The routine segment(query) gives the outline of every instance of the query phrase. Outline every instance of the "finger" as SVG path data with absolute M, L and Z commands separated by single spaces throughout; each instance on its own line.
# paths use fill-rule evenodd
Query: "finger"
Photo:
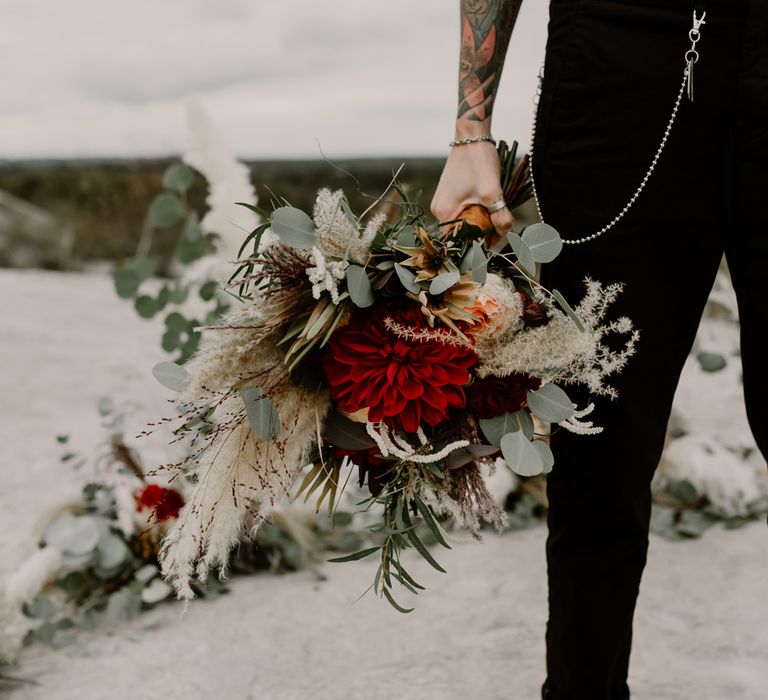
M 491 221 L 498 236 L 505 237 L 513 228 L 515 220 L 508 208 L 506 207 L 491 214 Z

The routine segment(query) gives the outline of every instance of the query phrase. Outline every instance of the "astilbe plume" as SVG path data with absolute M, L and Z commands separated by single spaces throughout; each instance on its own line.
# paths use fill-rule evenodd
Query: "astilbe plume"
M 616 398 L 616 390 L 605 384 L 605 378 L 621 369 L 629 357 L 635 353 L 639 332 L 633 328 L 632 321 L 624 316 L 606 323 L 605 318 L 608 309 L 623 288 L 621 282 L 605 286 L 587 275 L 584 279 L 586 294 L 574 310 L 585 328 L 582 332 L 569 317 L 555 309 L 548 324 L 519 333 L 512 330 L 496 336 L 478 338 L 477 347 L 480 362 L 477 373 L 481 377 L 492 376 L 506 376 L 514 372 L 539 375 L 543 382 L 554 382 L 562 384 L 584 384 L 595 394 Z M 609 334 L 628 334 L 622 349 L 613 349 L 602 341 Z
M 326 256 L 337 258 L 347 258 L 354 263 L 365 264 L 369 256 L 371 243 L 386 219 L 384 211 L 377 211 L 370 216 L 362 232 L 355 221 L 343 209 L 344 192 L 340 189 L 334 190 L 325 187 L 318 190 L 313 209 L 313 220 L 316 228 L 317 246 Z

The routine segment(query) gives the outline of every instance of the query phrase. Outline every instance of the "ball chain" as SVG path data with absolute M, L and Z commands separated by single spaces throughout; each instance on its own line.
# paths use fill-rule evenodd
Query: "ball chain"
M 693 47 L 686 54 L 686 63 L 683 74 L 683 78 L 669 119 L 665 128 L 662 138 L 648 169 L 637 188 L 621 211 L 607 224 L 597 231 L 590 235 L 575 239 L 562 239 L 564 244 L 580 244 L 593 240 L 615 226 L 629 210 L 642 192 L 657 164 L 666 144 L 680 106 L 682 97 L 689 86 L 689 96 L 692 100 L 692 90 L 691 86 L 693 65 L 698 59 L 698 52 L 694 57 L 690 53 Z M 534 113 L 529 151 L 529 172 L 533 196 L 540 221 L 544 222 L 539 199 L 534 180 L 533 161 L 538 105 L 542 89 L 544 67 L 542 64 L 538 77 L 538 83 L 534 105 Z M 695 37 L 690 37 L 695 45 L 699 38 L 698 29 L 704 18 L 697 19 L 694 12 Z

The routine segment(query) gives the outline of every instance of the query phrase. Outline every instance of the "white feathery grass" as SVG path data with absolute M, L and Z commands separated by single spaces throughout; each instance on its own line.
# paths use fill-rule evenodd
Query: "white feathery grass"
M 368 258 L 370 246 L 386 217 L 380 212 L 372 214 L 361 232 L 357 223 L 345 210 L 346 199 L 343 190 L 324 187 L 318 190 L 314 204 L 312 217 L 316 228 L 317 245 L 326 256 L 350 260 L 359 264 L 365 264 Z
M 541 377 L 544 382 L 553 382 L 567 385 L 577 383 L 586 385 L 592 393 L 616 398 L 617 392 L 605 383 L 605 378 L 621 370 L 630 356 L 634 355 L 639 335 L 629 318 L 621 317 L 609 322 L 604 320 L 608 309 L 623 288 L 621 282 L 605 286 L 586 275 L 584 279 L 586 293 L 574 310 L 584 326 L 584 331 L 579 330 L 573 321 L 558 309 L 552 308 L 549 324 L 520 332 L 514 328 L 497 336 L 478 338 L 479 376 L 506 376 L 516 371 Z M 613 334 L 620 334 L 628 336 L 623 347 L 617 351 L 602 342 L 604 337 Z
M 203 232 L 217 234 L 215 253 L 189 265 L 183 275 L 188 279 L 226 279 L 231 272 L 231 262 L 237 259 L 239 250 L 246 233 L 252 231 L 260 222 L 259 215 L 236 202 L 257 203 L 258 198 L 250 179 L 250 169 L 237 159 L 199 100 L 195 98 L 189 98 L 186 103 L 187 131 L 187 146 L 181 160 L 199 172 L 207 179 L 209 189 L 206 201 L 208 209 L 200 224 Z M 274 235 L 269 232 L 262 239 L 262 245 L 267 244 Z
M 48 546 L 37 550 L 0 584 L 0 663 L 13 663 L 16 659 L 27 633 L 39 624 L 22 613 L 22 604 L 36 597 L 49 580 L 58 572 L 62 565 L 62 554 L 58 549 Z
M 252 524 L 250 535 L 255 535 L 259 526 L 289 490 L 307 460 L 307 454 L 316 439 L 316 420 L 323 420 L 330 404 L 327 394 L 308 390 L 285 382 L 269 394 L 280 416 L 282 428 L 280 434 L 272 441 L 261 441 L 251 430 L 239 394 L 233 394 L 221 401 L 216 411 L 219 420 L 224 422 L 194 468 L 197 481 L 178 519 L 162 543 L 159 555 L 163 576 L 187 603 L 195 595 L 190 582 L 196 576 L 204 582 L 209 568 L 218 566 L 220 579 L 226 576 L 229 552 L 241 536 L 246 515 L 251 515 Z

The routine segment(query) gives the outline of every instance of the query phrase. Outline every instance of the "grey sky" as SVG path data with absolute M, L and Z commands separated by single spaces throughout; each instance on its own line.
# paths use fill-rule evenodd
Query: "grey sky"
M 456 104 L 459 38 L 459 0 L 24 0 L 0 0 L 0 157 L 149 156 L 178 152 L 185 142 L 184 98 L 196 95 L 239 155 L 258 158 L 320 156 L 319 145 L 328 156 L 369 155 L 443 155 L 452 136 Z M 543 57 L 548 3 L 544 0 L 526 0 L 513 36 L 494 113 L 494 131 L 498 137 L 528 145 L 537 71 Z

